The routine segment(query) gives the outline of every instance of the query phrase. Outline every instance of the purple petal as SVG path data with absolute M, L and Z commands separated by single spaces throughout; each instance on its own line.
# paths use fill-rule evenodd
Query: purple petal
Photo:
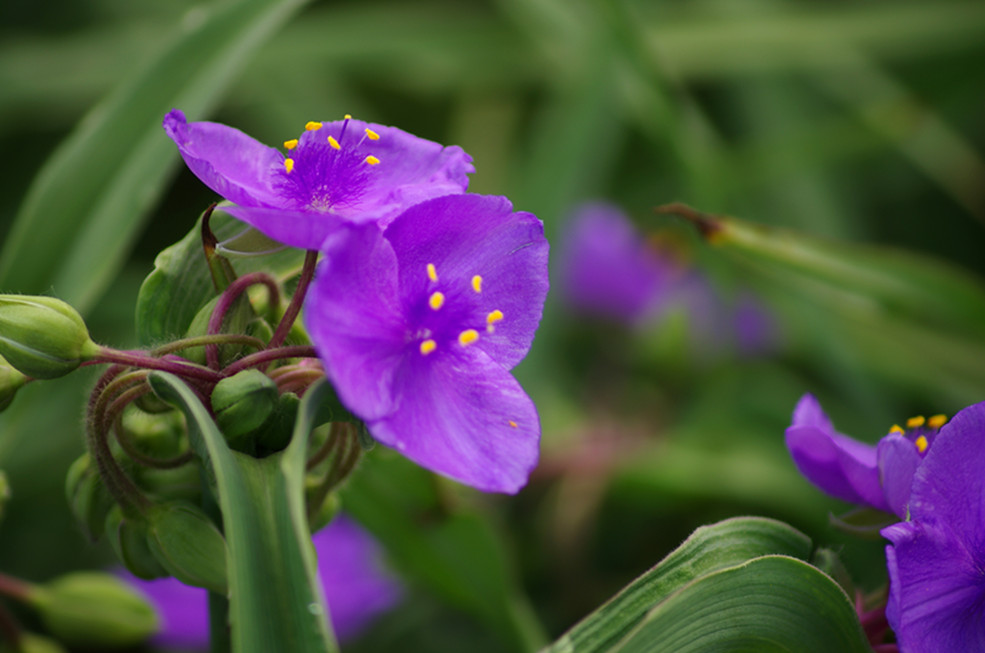
M 284 164 L 284 156 L 277 150 L 266 146 L 238 130 L 218 123 L 206 122 L 187 123 L 183 112 L 174 108 L 164 119 L 164 127 L 167 134 L 176 144 L 182 157 L 195 175 L 214 191 L 229 201 L 246 206 L 277 205 L 279 201 L 278 194 L 272 185 Z
M 446 311 L 460 309 L 469 314 L 457 318 L 478 328 L 483 335 L 476 345 L 505 368 L 512 368 L 527 354 L 540 321 L 548 286 L 547 260 L 548 248 L 541 222 L 529 213 L 512 213 L 512 204 L 505 198 L 469 194 L 442 197 L 412 207 L 397 218 L 384 233 L 398 255 L 400 270 L 400 293 L 403 298 L 417 298 L 435 291 L 444 292 Z M 495 310 L 503 316 L 487 330 L 487 318 Z M 434 265 L 437 281 L 432 283 L 428 275 L 428 264 Z M 480 292 L 474 291 L 473 277 L 481 276 Z
M 836 432 L 816 401 L 811 395 L 805 395 L 798 404 L 793 417 L 793 425 L 786 430 L 785 437 L 787 447 L 799 471 L 818 488 L 830 495 L 848 502 L 868 505 L 881 510 L 890 510 L 879 482 L 876 447 L 859 442 Z
M 532 402 L 509 372 L 478 347 L 472 346 L 445 352 L 439 357 L 409 357 L 396 378 L 396 391 L 404 400 L 392 415 L 368 424 L 373 436 L 424 467 L 484 491 L 515 493 L 523 487 L 537 462 L 540 431 L 538 415 Z
M 382 568 L 380 546 L 368 533 L 345 515 L 337 515 L 329 525 L 313 536 L 313 541 L 318 557 L 318 570 L 330 611 L 333 629 L 338 639 L 344 641 L 355 636 L 380 614 L 389 610 L 399 602 L 403 593 L 401 584 Z
M 739 296 L 734 307 L 732 316 L 735 332 L 736 343 L 740 352 L 748 355 L 766 352 L 775 348 L 778 340 L 778 331 L 776 319 L 766 304 L 750 291 L 743 291 Z
M 985 401 L 963 409 L 941 428 L 915 476 L 910 508 L 912 520 L 944 523 L 962 536 L 972 550 L 978 551 L 985 569 L 985 465 Z
M 327 238 L 340 229 L 346 223 L 336 214 L 263 207 L 230 205 L 219 205 L 219 209 L 252 226 L 270 238 L 287 245 L 304 249 L 320 249 Z
M 886 549 L 891 589 L 887 617 L 895 632 L 902 651 L 917 651 L 924 653 L 985 650 L 985 573 L 982 568 L 981 549 L 975 557 L 951 529 L 930 527 L 920 523 L 909 522 L 892 525 L 881 532 L 893 544 Z
M 199 650 L 208 650 L 210 637 L 207 590 L 186 585 L 173 578 L 162 578 L 151 580 L 145 580 L 137 578 L 124 569 L 117 569 L 113 572 L 144 594 L 154 607 L 161 621 L 160 630 L 151 640 L 159 646 Z
M 406 339 L 407 328 L 397 294 L 396 257 L 390 245 L 374 225 L 341 230 L 327 245 L 328 253 L 319 268 L 307 298 L 304 316 L 306 326 L 340 398 L 347 407 L 364 419 L 375 419 L 391 413 L 395 408 L 394 376 L 408 346 Z
M 596 203 L 584 205 L 570 219 L 562 242 L 559 266 L 559 284 L 564 298 L 571 307 L 579 311 L 610 318 L 630 324 L 637 323 L 651 316 L 669 277 L 674 276 L 674 266 L 662 260 L 656 251 L 648 247 L 629 219 L 617 208 L 606 204 Z
M 883 438 L 877 445 L 877 459 L 883 492 L 889 506 L 896 515 L 903 519 L 907 519 L 907 507 L 910 499 L 914 475 L 922 460 L 916 446 L 908 439 L 896 432 Z

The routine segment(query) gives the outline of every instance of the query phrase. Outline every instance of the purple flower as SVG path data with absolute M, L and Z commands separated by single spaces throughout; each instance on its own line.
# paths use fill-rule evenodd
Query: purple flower
M 233 204 L 222 209 L 276 240 L 295 247 L 317 249 L 330 233 L 346 222 L 378 222 L 382 226 L 406 208 L 425 199 L 464 192 L 468 183 L 467 175 L 474 171 L 470 156 L 458 147 L 444 147 L 394 128 L 349 119 L 333 122 L 309 122 L 300 137 L 284 142 L 289 157 L 228 126 L 210 122 L 187 123 L 184 114 L 175 108 L 164 119 L 165 132 L 173 139 L 190 170 L 210 188 Z
M 774 349 L 779 339 L 778 326 L 774 317 L 765 304 L 752 292 L 746 290 L 739 293 L 732 310 L 732 319 L 737 349 L 744 354 L 751 355 L 761 352 L 767 352 Z
M 630 324 L 637 324 L 653 316 L 672 280 L 680 276 L 679 267 L 662 257 L 655 248 L 648 245 L 629 220 L 618 208 L 604 203 L 591 203 L 581 206 L 571 217 L 562 243 L 559 267 L 559 285 L 563 298 L 574 310 Z
M 516 492 L 524 485 L 537 460 L 540 429 L 536 408 L 509 371 L 526 355 L 538 325 L 548 287 L 547 270 L 548 247 L 540 220 L 528 213 L 514 213 L 506 198 L 471 195 L 454 195 L 430 200 L 407 209 L 384 232 L 363 226 L 348 228 L 325 242 L 326 255 L 308 296 L 305 314 L 306 326 L 342 402 L 366 423 L 373 437 L 429 469 L 485 491 Z
M 908 420 L 906 430 L 896 425 L 876 446 L 863 443 L 837 432 L 815 398 L 808 393 L 802 397 L 794 411 L 792 425 L 787 428 L 785 436 L 787 447 L 798 469 L 809 481 L 828 494 L 845 501 L 864 505 L 905 517 L 914 475 L 946 419 L 942 414 L 926 419 L 919 417 Z
M 380 564 L 380 550 L 375 540 L 353 521 L 340 514 L 326 527 L 311 537 L 318 556 L 318 569 L 335 634 L 340 641 L 351 639 L 360 632 L 377 616 L 393 607 L 401 599 L 402 591 L 400 584 L 384 571 Z M 162 628 L 152 641 L 163 647 L 198 650 L 206 650 L 209 645 L 208 599 L 206 590 L 186 585 L 173 578 L 165 578 L 148 581 L 136 578 L 123 570 L 120 575 L 144 593 L 155 606 L 162 621 Z
M 935 442 L 915 474 L 909 506 L 909 520 L 883 529 L 882 534 L 892 542 L 886 549 L 890 581 L 890 595 L 887 607 L 887 617 L 897 636 L 901 651 L 927 653 L 985 650 L 985 472 L 985 405 L 985 401 L 964 409 L 940 430 Z

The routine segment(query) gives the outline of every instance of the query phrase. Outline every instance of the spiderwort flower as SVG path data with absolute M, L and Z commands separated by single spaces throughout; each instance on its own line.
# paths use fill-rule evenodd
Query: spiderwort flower
M 308 122 L 301 136 L 284 142 L 287 157 L 277 149 L 263 145 L 235 128 L 212 122 L 187 122 L 184 113 L 174 108 L 164 119 L 164 128 L 192 172 L 217 193 L 233 204 L 222 209 L 276 240 L 295 247 L 317 250 L 327 235 L 345 222 L 378 222 L 383 226 L 404 209 L 427 198 L 464 192 L 468 183 L 467 175 L 474 171 L 470 156 L 457 146 L 445 147 L 394 128 L 355 120 L 348 116 L 340 122 Z
M 311 538 L 318 557 L 318 571 L 324 590 L 334 632 L 340 641 L 352 639 L 365 629 L 373 619 L 395 606 L 402 596 L 402 586 L 380 566 L 380 546 L 367 532 L 345 515 L 337 515 L 330 524 Z M 209 644 L 208 601 L 206 590 L 186 585 L 171 577 L 148 581 L 139 579 L 121 570 L 120 575 L 144 593 L 155 606 L 163 623 L 161 630 L 153 639 L 160 646 L 184 649 L 205 650 Z
M 342 402 L 366 423 L 373 437 L 429 469 L 485 491 L 516 492 L 523 486 L 536 462 L 540 430 L 537 410 L 509 371 L 526 355 L 539 322 L 548 287 L 547 270 L 548 247 L 540 220 L 528 213 L 516 212 L 506 198 L 471 195 L 453 195 L 427 201 L 405 210 L 384 232 L 363 226 L 350 228 L 325 241 L 326 254 L 308 296 L 305 319 L 310 335 Z
M 786 445 L 799 471 L 811 482 L 827 494 L 848 502 L 864 505 L 905 517 L 914 475 L 947 419 L 943 414 L 929 418 L 915 417 L 907 421 L 905 429 L 897 425 L 876 446 L 862 443 L 836 431 L 813 395 L 806 394 L 799 401 L 785 435 Z
M 985 405 L 985 401 L 964 409 L 942 428 L 915 474 L 909 506 L 909 520 L 885 528 L 880 533 L 892 542 L 886 549 L 890 586 L 887 616 L 903 652 L 938 653 L 985 650 L 985 474 Z

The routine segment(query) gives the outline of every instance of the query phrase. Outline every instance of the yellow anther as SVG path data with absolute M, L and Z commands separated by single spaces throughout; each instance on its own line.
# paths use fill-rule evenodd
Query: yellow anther
M 905 432 L 903 428 L 896 424 L 894 424 L 891 428 L 889 432 L 891 434 L 904 434 Z
M 504 315 L 501 311 L 497 309 L 489 313 L 486 318 L 487 324 L 491 324 L 490 325 L 503 319 Z
M 375 165 L 379 163 L 380 163 L 380 159 L 374 156 L 371 155 L 366 157 L 365 162 L 370 165 Z
M 287 173 L 291 173 L 294 167 L 294 161 L 290 158 L 286 158 L 284 162 L 285 168 Z
M 371 129 L 367 128 L 366 127 L 365 132 L 367 137 L 371 140 L 380 140 L 380 135 L 376 132 Z
M 327 140 L 331 147 L 337 150 L 340 150 L 341 148 L 340 144 L 338 142 L 332 135 L 328 136 Z
M 306 123 L 305 128 L 306 131 L 315 131 L 321 129 L 323 125 L 321 122 L 310 121 Z
M 941 428 L 947 421 L 947 416 L 943 414 L 939 414 L 931 417 L 927 420 L 927 424 L 932 428 L 937 429 Z
M 469 329 L 460 333 L 458 337 L 458 341 L 462 346 L 466 346 L 478 340 L 479 339 L 479 335 L 477 331 L 473 329 Z
M 437 282 L 438 278 L 435 265 L 432 263 L 427 263 L 427 274 L 429 279 L 433 282 Z
M 345 120 L 349 120 L 353 117 L 349 114 L 345 114 L 344 117 Z
M 917 416 L 911 418 L 907 420 L 906 425 L 908 429 L 918 428 L 924 425 L 926 421 L 925 416 Z
M 420 351 L 422 355 L 427 355 L 433 352 L 437 347 L 437 343 L 432 339 L 428 339 L 421 342 L 420 347 Z
M 283 143 L 284 147 L 288 150 L 293 150 L 298 144 L 298 139 L 291 139 Z
M 925 452 L 929 445 L 927 438 L 922 435 L 916 439 L 914 443 L 918 450 L 921 454 Z
M 512 420 L 509 420 L 508 422 L 509 426 L 513 428 L 517 428 L 518 426 L 516 422 Z
M 482 282 L 482 278 L 480 275 L 476 275 L 471 278 L 471 283 L 473 290 L 477 293 L 481 293 Z
M 434 310 L 440 309 L 444 303 L 445 297 L 443 293 L 439 292 L 434 292 L 430 297 L 428 302 L 430 307 Z

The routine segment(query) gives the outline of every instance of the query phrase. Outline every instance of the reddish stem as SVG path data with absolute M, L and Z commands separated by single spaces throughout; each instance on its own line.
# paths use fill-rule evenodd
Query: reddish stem
M 226 377 L 231 376 L 243 370 L 276 360 L 290 358 L 315 358 L 317 354 L 313 346 L 301 345 L 303 346 L 291 346 L 265 350 L 245 357 L 226 367 L 221 373 Z
M 284 342 L 300 311 L 310 283 L 313 278 L 317 264 L 318 252 L 310 249 L 306 254 L 299 280 L 291 301 L 268 344 L 269 350 L 278 347 Z
M 19 601 L 28 601 L 30 596 L 33 585 L 29 583 L 5 574 L 0 573 L 0 594 L 6 595 Z
M 192 363 L 171 358 L 153 358 L 140 351 L 122 351 L 104 347 L 95 361 L 105 363 L 114 363 L 138 368 L 165 371 L 180 376 L 213 383 L 218 382 L 222 377 L 218 372 Z
M 271 304 L 277 306 L 280 301 L 280 292 L 275 280 L 265 273 L 255 272 L 239 278 L 232 282 L 222 294 L 213 311 L 208 324 L 207 333 L 212 336 L 220 333 L 224 319 L 235 301 L 248 287 L 260 283 L 264 284 L 268 289 Z M 208 366 L 213 369 L 218 370 L 220 366 L 217 344 L 207 344 L 206 349 L 206 358 Z

